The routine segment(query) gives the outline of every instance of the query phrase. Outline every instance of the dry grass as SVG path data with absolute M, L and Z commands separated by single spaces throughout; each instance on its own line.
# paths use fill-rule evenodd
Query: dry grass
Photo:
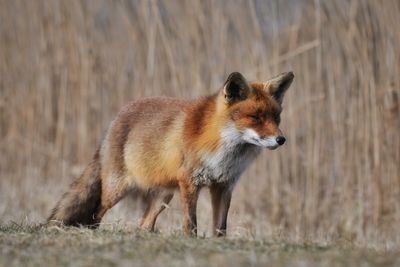
M 42 1 L 0 0 L 0 217 L 3 222 L 14 220 L 42 221 L 70 182 L 88 163 L 109 123 L 120 107 L 128 101 L 146 96 L 163 95 L 185 97 L 197 97 L 217 90 L 229 72 L 238 70 L 251 80 L 262 80 L 283 71 L 293 70 L 296 75 L 295 81 L 285 100 L 282 127 L 289 141 L 280 151 L 265 151 L 241 179 L 234 194 L 229 224 L 231 236 L 248 237 L 266 236 L 278 232 L 297 240 L 325 240 L 342 237 L 355 244 L 388 248 L 399 247 L 400 203 L 400 31 L 396 28 L 399 24 L 400 4 L 397 0 L 375 1 L 318 1 L 155 1 Z M 118 221 L 135 224 L 140 216 L 135 205 L 126 200 L 107 215 L 106 222 Z M 167 213 L 160 216 L 160 228 L 169 231 L 179 229 L 181 216 L 179 205 L 176 200 Z M 210 227 L 210 208 L 206 194 L 199 203 L 200 231 L 206 232 Z
M 162 234 L 153 234 L 131 231 L 118 227 L 93 231 L 85 229 L 62 229 L 58 228 L 44 229 L 15 225 L 0 227 L 0 266 L 43 266 L 43 262 L 48 266 L 208 266 L 286 266 L 290 267 L 313 266 L 327 266 L 331 267 L 342 266 L 396 266 L 400 264 L 399 252 L 387 252 L 355 248 L 345 244 L 323 244 L 276 240 L 244 239 L 187 238 L 176 233 Z

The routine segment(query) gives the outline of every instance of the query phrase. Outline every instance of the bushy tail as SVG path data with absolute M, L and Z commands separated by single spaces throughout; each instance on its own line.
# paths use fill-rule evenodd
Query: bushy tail
M 70 189 L 64 194 L 55 207 L 48 219 L 48 225 L 56 225 L 81 226 L 97 227 L 98 224 L 97 215 L 101 201 L 101 180 L 100 178 L 101 168 L 99 156 L 99 151 L 97 151 L 91 163 L 87 166 L 82 175 L 78 178 L 70 185 Z

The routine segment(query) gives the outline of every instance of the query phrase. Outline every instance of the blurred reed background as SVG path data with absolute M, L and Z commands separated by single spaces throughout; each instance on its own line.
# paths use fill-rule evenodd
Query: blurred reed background
M 131 100 L 158 95 L 182 97 L 198 97 L 217 91 L 231 71 L 240 71 L 250 80 L 264 80 L 283 71 L 293 70 L 296 78 L 285 99 L 281 126 L 288 139 L 287 145 L 276 151 L 265 151 L 241 179 L 234 193 L 229 222 L 231 236 L 274 236 L 308 240 L 328 240 L 336 238 L 367 244 L 400 244 L 400 67 L 400 2 L 396 0 L 374 1 L 319 0 L 251 1 L 107 1 L 103 0 L 77 1 L 38 1 L 0 0 L 0 220 L 4 223 L 12 221 L 41 222 L 71 182 L 89 162 L 107 127 L 121 106 Z M 136 225 L 140 217 L 139 205 L 128 199 L 109 212 L 105 221 Z M 170 208 L 159 217 L 158 225 L 166 231 L 179 229 L 181 216 L 177 193 Z M 204 192 L 199 203 L 200 232 L 210 231 L 211 215 L 208 192 Z

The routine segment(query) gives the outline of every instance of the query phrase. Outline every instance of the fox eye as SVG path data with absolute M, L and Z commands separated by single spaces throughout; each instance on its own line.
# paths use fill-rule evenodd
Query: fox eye
M 256 115 L 251 115 L 252 120 L 256 123 L 258 124 L 261 123 L 261 120 L 260 116 Z

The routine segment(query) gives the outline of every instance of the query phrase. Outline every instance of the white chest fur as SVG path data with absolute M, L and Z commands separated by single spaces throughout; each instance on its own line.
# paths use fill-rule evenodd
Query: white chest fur
M 202 158 L 202 166 L 194 172 L 193 178 L 198 185 L 209 185 L 213 183 L 227 183 L 233 185 L 236 183 L 242 173 L 255 158 L 259 154 L 260 148 L 252 144 L 246 143 L 243 139 L 243 133 L 237 130 L 235 126 L 231 125 L 221 131 L 221 137 L 222 143 L 220 148 L 216 152 L 205 155 Z

